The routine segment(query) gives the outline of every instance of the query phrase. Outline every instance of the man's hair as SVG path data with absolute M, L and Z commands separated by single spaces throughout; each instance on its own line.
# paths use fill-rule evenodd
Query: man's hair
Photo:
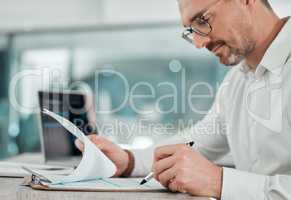
M 270 9 L 272 9 L 272 8 L 268 0 L 262 0 L 263 4 Z
M 272 10 L 272 6 L 271 5 L 269 2 L 269 0 L 261 0 L 264 5 L 271 10 Z M 180 1 L 181 0 L 177 0 L 178 4 Z

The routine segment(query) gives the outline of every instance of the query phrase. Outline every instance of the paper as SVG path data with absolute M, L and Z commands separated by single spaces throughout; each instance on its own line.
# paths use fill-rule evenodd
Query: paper
M 140 185 L 140 179 L 136 178 L 101 178 L 103 179 L 96 180 L 77 182 L 68 183 L 64 184 L 50 184 L 46 183 L 45 185 L 47 185 L 50 189 L 61 190 L 78 190 L 107 191 L 156 191 L 165 190 L 165 188 L 159 183 L 155 180 L 154 179 L 143 185 Z
M 107 156 L 103 154 L 101 150 L 97 148 L 95 144 L 94 144 L 86 137 L 84 133 L 80 130 L 72 123 L 68 120 L 46 109 L 44 109 L 43 113 L 48 115 L 53 118 L 57 121 L 66 129 L 72 134 L 82 141 L 84 145 L 84 149 L 82 159 L 80 163 L 76 169 L 68 176 L 63 177 L 57 176 L 46 176 L 48 180 L 55 184 L 60 183 L 67 183 L 81 181 L 90 180 L 94 180 L 102 178 L 107 178 L 111 177 L 115 174 L 117 169 L 115 165 Z

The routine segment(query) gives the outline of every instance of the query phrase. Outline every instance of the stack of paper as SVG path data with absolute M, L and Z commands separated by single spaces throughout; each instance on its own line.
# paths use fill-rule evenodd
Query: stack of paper
M 67 183 L 88 180 L 94 180 L 102 178 L 107 178 L 111 177 L 115 174 L 117 169 L 115 165 L 107 156 L 103 154 L 101 150 L 86 137 L 82 131 L 78 129 L 75 125 L 68 120 L 46 109 L 42 112 L 53 118 L 57 121 L 66 129 L 72 134 L 82 141 L 84 145 L 84 149 L 82 159 L 80 163 L 76 169 L 68 176 L 62 176 L 64 177 L 57 176 L 53 176 L 49 175 L 45 177 L 53 183 Z
M 117 169 L 113 162 L 84 135 L 75 125 L 66 119 L 48 110 L 44 110 L 43 112 L 56 120 L 67 129 L 70 133 L 74 135 L 83 142 L 84 146 L 84 150 L 82 159 L 80 163 L 76 169 L 67 176 L 60 175 L 56 175 L 44 174 L 42 172 L 25 168 L 23 168 L 35 175 L 39 180 L 33 180 L 30 185 L 35 189 L 56 190 L 101 191 L 158 191 L 166 189 L 157 182 L 158 181 L 153 180 L 143 185 L 139 184 L 142 179 L 132 178 L 110 178 L 115 174 Z

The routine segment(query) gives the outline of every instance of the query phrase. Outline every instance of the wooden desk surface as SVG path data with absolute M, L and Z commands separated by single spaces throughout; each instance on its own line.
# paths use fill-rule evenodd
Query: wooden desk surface
M 20 186 L 24 179 L 20 178 L 10 178 L 0 177 L 0 199 L 3 200 L 82 200 L 80 199 L 89 200 L 112 200 L 116 199 L 123 200 L 144 200 L 148 199 L 153 200 L 207 200 L 208 198 L 193 197 L 187 194 L 183 194 L 163 192 L 149 192 L 145 193 L 129 192 L 74 192 L 52 191 L 42 191 L 34 190 L 30 188 L 25 186 Z M 9 159 L 9 161 L 15 161 L 15 159 Z M 19 159 L 16 160 L 19 161 Z
M 147 200 L 145 199 L 154 200 L 206 200 L 207 198 L 192 197 L 186 194 L 178 194 L 155 192 L 146 193 L 124 192 L 68 192 L 44 191 L 32 190 L 31 188 L 24 186 L 20 186 L 23 180 L 19 178 L 0 178 L 0 199 L 3 200 L 82 200 L 80 199 L 89 200 L 111 200 L 115 199 L 124 200 Z

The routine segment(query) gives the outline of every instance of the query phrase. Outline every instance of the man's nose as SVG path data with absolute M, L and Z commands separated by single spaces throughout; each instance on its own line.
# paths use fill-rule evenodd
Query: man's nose
M 206 47 L 207 45 L 208 44 L 209 44 L 211 40 L 209 36 L 201 36 L 195 33 L 193 33 L 193 37 L 194 43 L 195 46 L 200 49 Z

